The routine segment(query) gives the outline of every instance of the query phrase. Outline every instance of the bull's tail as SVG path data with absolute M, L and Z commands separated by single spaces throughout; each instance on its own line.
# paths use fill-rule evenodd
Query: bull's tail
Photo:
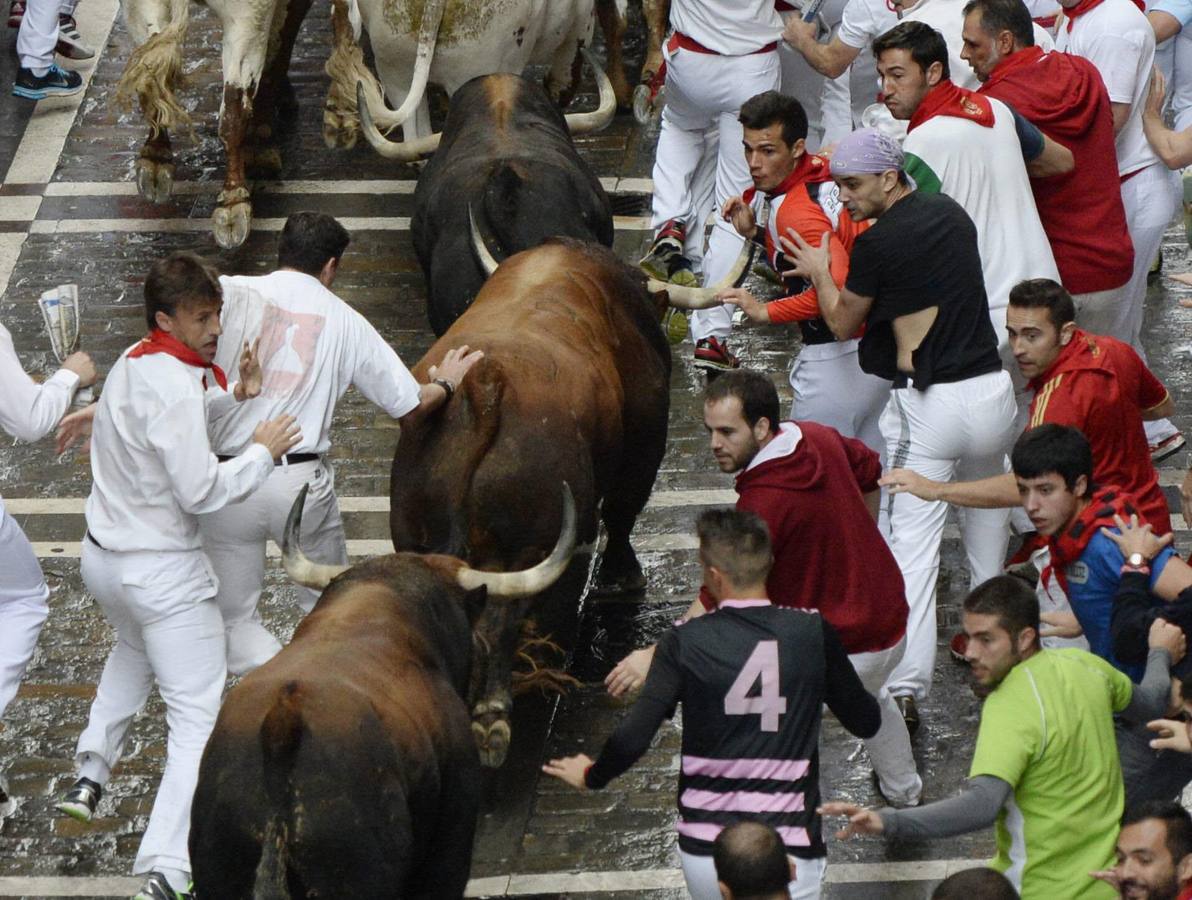
M 300 691 L 298 683 L 290 680 L 280 690 L 274 704 L 263 720 L 260 733 L 264 786 L 271 810 L 262 839 L 262 851 L 255 875 L 252 900 L 290 900 L 288 847 L 291 836 L 292 785 L 291 776 L 306 727 L 299 707 Z
M 173 130 L 184 127 L 193 134 L 190 115 L 180 104 L 175 94 L 182 68 L 182 47 L 188 25 L 188 0 L 167 0 L 168 17 L 165 23 L 138 23 L 140 27 L 129 21 L 129 28 L 134 34 L 143 28 L 150 32 L 146 40 L 137 47 L 130 56 L 117 86 L 116 101 L 126 108 L 131 108 L 134 98 L 138 101 L 153 138 L 158 138 L 163 130 Z
M 359 41 L 362 25 L 355 0 L 332 0 L 333 48 L 324 68 L 330 82 L 324 110 L 324 141 L 330 147 L 353 147 L 361 131 L 357 104 L 357 84 L 362 84 L 370 112 L 385 109 L 383 90 L 377 78 L 367 66 Z

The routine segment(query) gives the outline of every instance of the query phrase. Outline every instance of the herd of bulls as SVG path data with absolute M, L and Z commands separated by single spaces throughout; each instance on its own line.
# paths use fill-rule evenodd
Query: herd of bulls
M 466 885 L 481 794 L 481 768 L 502 766 L 510 746 L 514 664 L 532 603 L 577 603 L 575 591 L 543 595 L 570 565 L 576 546 L 594 547 L 602 522 L 608 539 L 591 590 L 602 594 L 641 590 L 646 582 L 628 537 L 652 489 L 666 446 L 671 356 L 660 322 L 668 306 L 711 306 L 716 289 L 680 289 L 653 283 L 614 256 L 611 203 L 570 137 L 603 127 L 630 97 L 617 54 L 609 52 L 620 88 L 596 65 L 601 101 L 597 112 L 564 115 L 597 14 L 616 49 L 623 31 L 624 0 L 332 0 L 335 44 L 327 69 L 334 82 L 324 120 L 328 144 L 351 144 L 360 132 L 382 155 L 404 161 L 429 158 L 417 183 L 411 232 L 427 285 L 429 323 L 439 339 L 412 371 L 421 381 L 449 348 L 466 344 L 485 353 L 443 409 L 403 426 L 393 462 L 390 522 L 395 554 L 347 568 L 312 564 L 298 547 L 303 496 L 294 504 L 283 550 L 290 578 L 324 592 L 285 650 L 230 691 L 204 756 L 193 811 L 190 851 L 197 896 L 222 900 L 344 896 L 459 897 Z M 225 85 L 219 130 L 227 151 L 227 177 L 214 218 L 215 239 L 226 248 L 244 241 L 252 221 L 245 165 L 269 162 L 272 114 L 283 87 L 289 52 L 312 0 L 206 0 L 223 21 Z M 137 44 L 120 85 L 126 96 L 137 96 L 151 130 L 136 171 L 141 194 L 165 202 L 174 182 L 169 133 L 187 121 L 174 93 L 189 0 L 124 0 L 127 25 Z M 424 93 L 428 80 L 445 85 L 452 99 L 442 133 L 430 133 Z M 666 3 L 642 0 L 658 48 Z M 383 91 L 365 67 L 358 39 L 367 28 Z M 545 87 L 518 75 L 525 64 L 549 63 Z M 383 104 L 383 95 L 407 98 L 396 111 Z M 741 275 L 749 255 L 746 248 L 728 280 Z M 401 125 L 402 142 L 381 133 Z

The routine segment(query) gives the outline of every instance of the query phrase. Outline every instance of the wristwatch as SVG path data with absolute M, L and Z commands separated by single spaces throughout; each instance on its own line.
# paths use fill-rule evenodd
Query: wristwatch
M 1127 557 L 1121 568 L 1121 573 L 1130 572 L 1135 572 L 1145 574 L 1149 574 L 1150 570 L 1149 564 L 1150 560 L 1145 557 L 1141 552 L 1134 552 Z

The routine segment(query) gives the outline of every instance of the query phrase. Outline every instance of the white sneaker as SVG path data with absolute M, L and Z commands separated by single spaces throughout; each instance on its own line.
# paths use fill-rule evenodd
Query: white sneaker
M 59 20 L 59 29 L 56 53 L 72 60 L 84 60 L 93 58 L 96 51 L 85 44 L 73 16 L 60 15 Z

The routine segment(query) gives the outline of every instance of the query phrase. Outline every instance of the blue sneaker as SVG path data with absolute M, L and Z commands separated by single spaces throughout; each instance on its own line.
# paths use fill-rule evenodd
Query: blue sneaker
M 76 72 L 64 69 L 53 63 L 45 75 L 40 77 L 33 74 L 32 69 L 20 67 L 12 92 L 14 96 L 32 100 L 40 100 L 53 96 L 67 96 L 81 92 L 84 87 L 82 77 Z

